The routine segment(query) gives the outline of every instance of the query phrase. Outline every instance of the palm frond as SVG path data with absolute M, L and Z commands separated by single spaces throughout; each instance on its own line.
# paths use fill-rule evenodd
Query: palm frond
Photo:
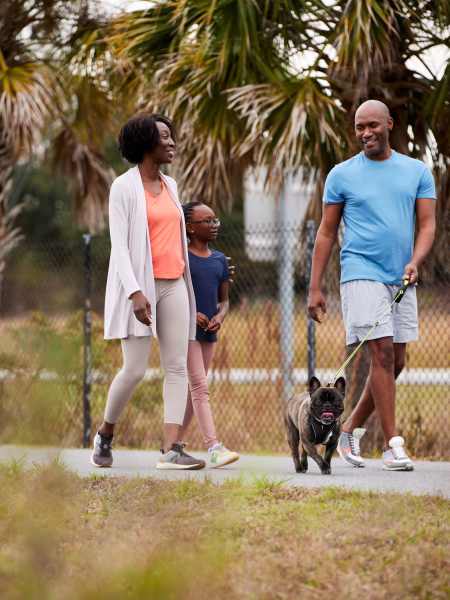
M 349 0 L 345 5 L 334 34 L 330 39 L 335 48 L 336 54 L 335 61 L 331 64 L 330 73 L 332 79 L 342 86 L 350 86 L 358 88 L 352 93 L 355 98 L 366 97 L 370 83 L 369 79 L 378 73 L 399 63 L 400 20 L 402 15 L 407 12 L 404 0 Z
M 326 93 L 318 81 L 309 77 L 298 80 L 286 81 L 277 86 L 269 85 L 245 86 L 229 91 L 230 107 L 235 110 L 246 123 L 246 132 L 232 150 L 237 157 L 253 152 L 255 164 L 268 166 L 269 173 L 277 174 L 302 168 L 313 170 L 326 170 L 328 166 L 343 159 L 347 148 L 347 125 L 345 113 L 336 101 Z
M 55 80 L 48 68 L 44 64 L 33 62 L 26 62 L 12 66 L 7 64 L 0 50 L 0 133 L 3 143 L 11 147 L 16 155 L 30 150 L 42 128 L 51 110 L 52 104 L 51 98 L 54 92 Z
M 81 226 L 86 227 L 92 234 L 101 231 L 106 226 L 106 218 L 108 191 L 114 175 L 113 171 L 104 161 L 101 155 L 87 142 L 79 139 L 76 130 L 67 124 L 54 141 L 53 147 L 54 165 L 70 180 L 73 193 L 75 214 L 78 222 Z
M 425 103 L 425 108 L 424 112 L 430 123 L 437 146 L 438 152 L 450 159 L 450 131 L 448 126 L 450 119 L 450 60 L 449 60 L 442 78 L 434 84 L 431 91 L 428 88 L 428 98 Z

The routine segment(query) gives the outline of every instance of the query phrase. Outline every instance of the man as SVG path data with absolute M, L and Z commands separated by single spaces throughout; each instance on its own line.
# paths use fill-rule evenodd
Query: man
M 409 471 L 414 467 L 405 450 L 403 438 L 397 435 L 395 419 L 395 379 L 404 368 L 406 343 L 418 339 L 418 325 L 416 291 L 418 269 L 432 246 L 435 230 L 435 188 L 431 173 L 424 163 L 392 150 L 388 139 L 394 122 L 386 105 L 377 100 L 368 100 L 359 107 L 355 115 L 355 134 L 362 147 L 362 152 L 335 166 L 329 173 L 325 184 L 323 213 L 314 248 L 308 306 L 309 315 L 320 323 L 326 310 L 325 296 L 321 290 L 323 276 L 336 238 L 341 217 L 346 225 L 341 253 L 341 298 L 347 345 L 362 340 L 380 316 L 382 320 L 369 337 L 368 342 L 371 361 L 368 377 L 359 402 L 343 425 L 338 447 L 339 454 L 348 463 L 357 467 L 365 466 L 359 450 L 359 440 L 365 431 L 362 426 L 375 408 L 380 420 L 385 440 L 383 455 L 383 469 Z M 410 284 L 401 302 L 395 304 L 390 315 L 387 309 L 403 279 L 408 279 Z M 414 231 L 417 220 L 417 236 L 414 244 Z

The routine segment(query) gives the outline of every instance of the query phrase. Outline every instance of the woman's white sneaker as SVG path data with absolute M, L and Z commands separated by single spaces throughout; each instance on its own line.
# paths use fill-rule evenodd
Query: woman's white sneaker
M 236 461 L 240 458 L 239 454 L 226 448 L 222 443 L 218 443 L 208 450 L 209 464 L 211 468 L 216 468 L 224 466 L 232 463 Z
M 414 467 L 413 463 L 406 453 L 404 447 L 404 439 L 400 436 L 395 436 L 389 440 L 389 449 L 383 452 L 383 470 L 400 471 L 412 471 Z

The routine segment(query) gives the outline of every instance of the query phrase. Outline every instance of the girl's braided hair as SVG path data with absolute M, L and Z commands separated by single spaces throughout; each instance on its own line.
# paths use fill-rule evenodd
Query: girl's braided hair
M 192 212 L 195 207 L 203 205 L 203 203 L 199 201 L 194 201 L 183 204 L 182 207 L 186 224 L 190 223 Z

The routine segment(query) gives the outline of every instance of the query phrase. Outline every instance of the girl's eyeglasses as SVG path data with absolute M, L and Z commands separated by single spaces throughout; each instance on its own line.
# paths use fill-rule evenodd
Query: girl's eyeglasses
M 190 221 L 191 224 L 205 224 L 209 226 L 216 225 L 216 226 L 220 226 L 221 223 L 219 219 L 217 218 L 209 218 L 211 219 L 206 219 L 195 221 Z

